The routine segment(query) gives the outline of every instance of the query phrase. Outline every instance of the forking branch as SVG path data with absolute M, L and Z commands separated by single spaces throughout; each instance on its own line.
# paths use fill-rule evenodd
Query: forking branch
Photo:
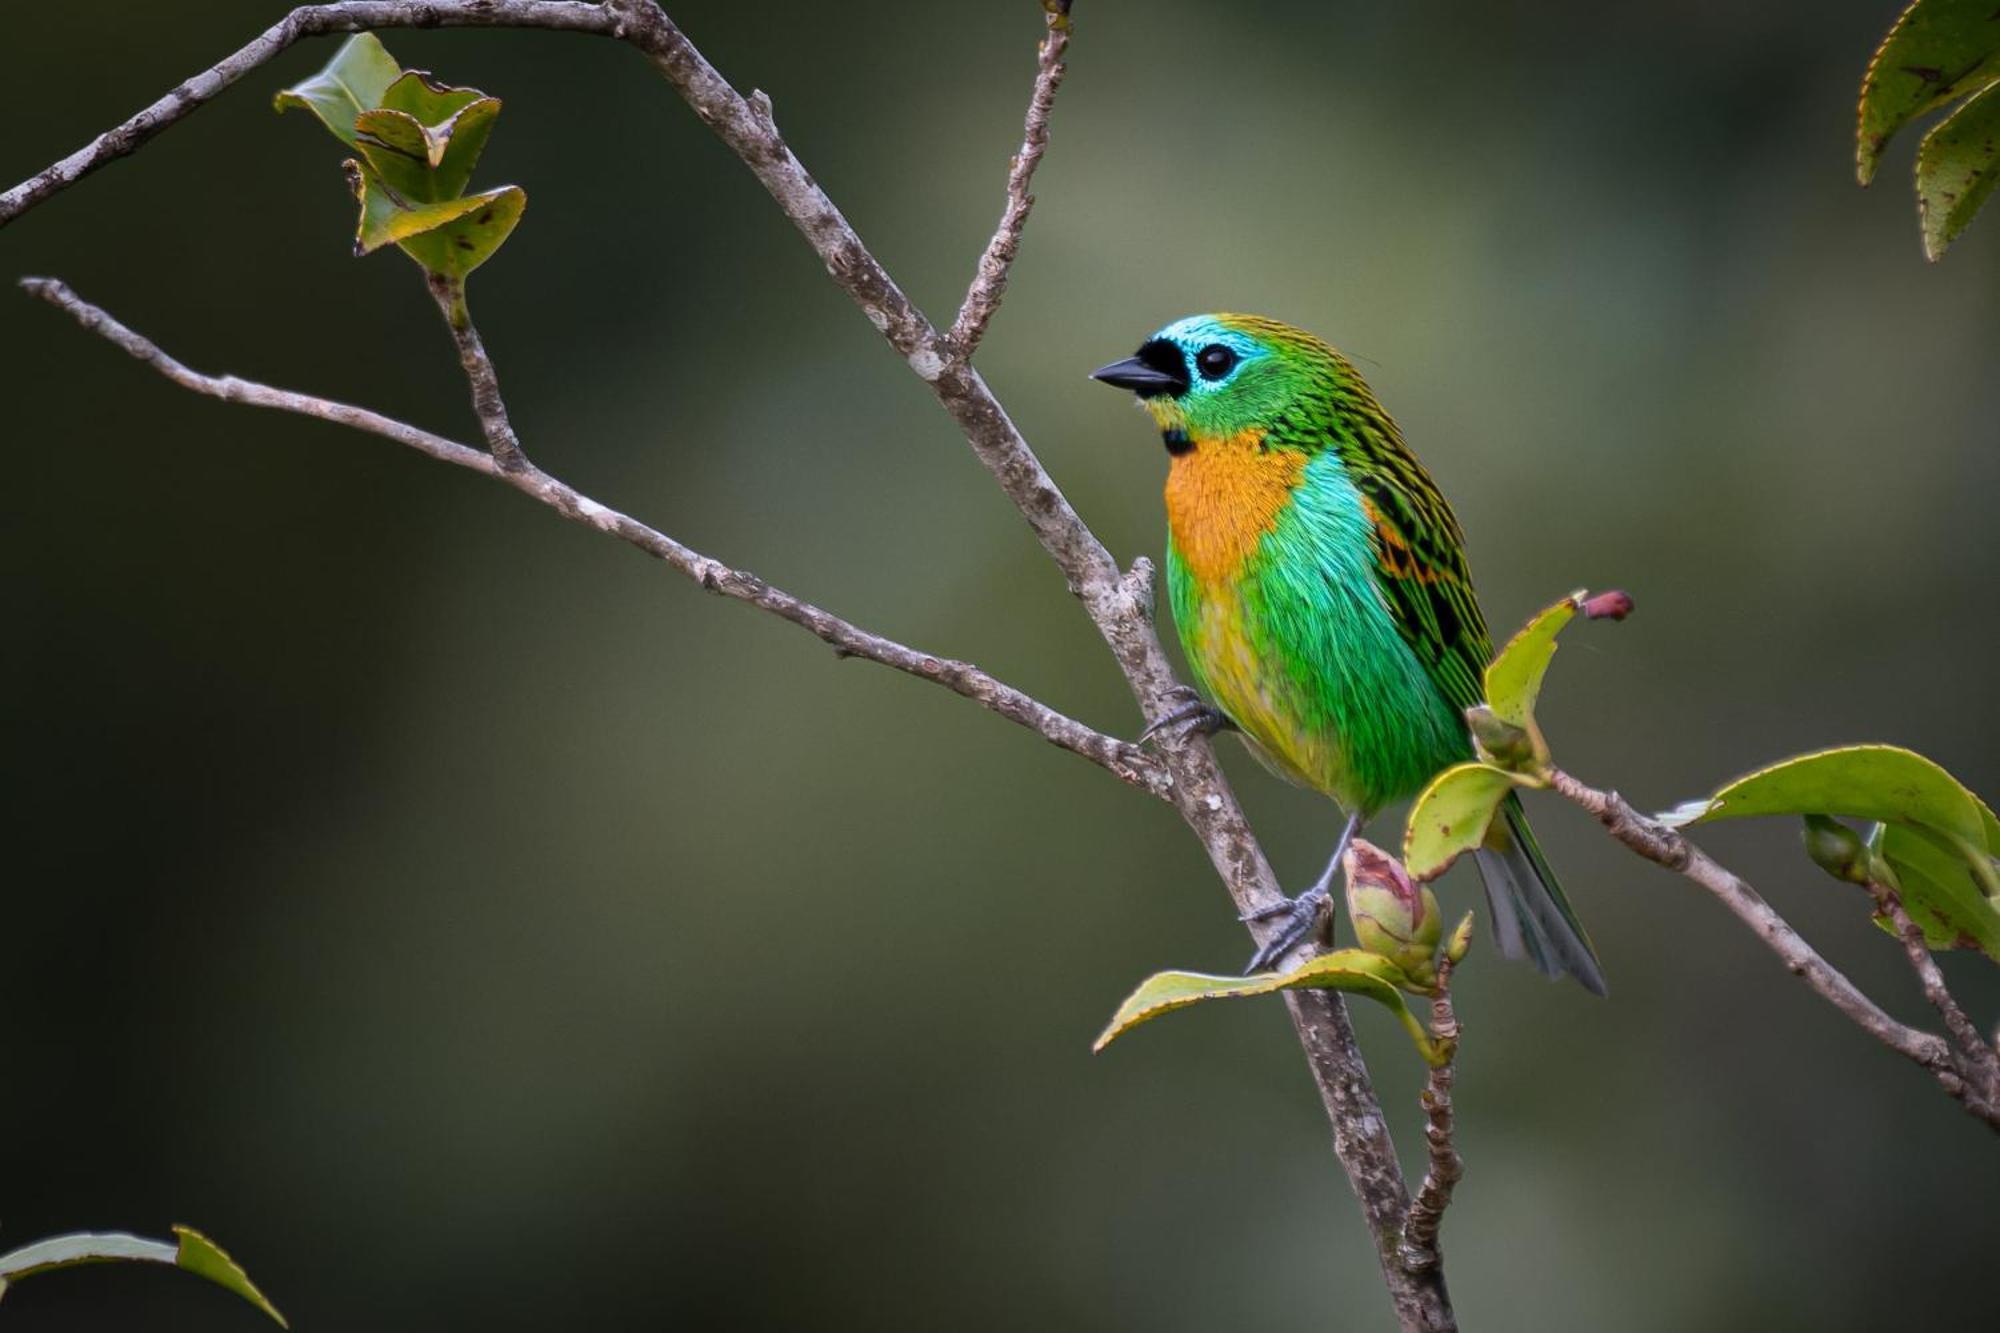
M 489 424 L 489 453 L 364 409 L 231 376 L 213 377 L 192 370 L 54 278 L 24 278 L 23 289 L 72 315 L 80 324 L 190 391 L 225 401 L 315 417 L 390 439 L 436 460 L 502 480 L 569 519 L 614 536 L 663 561 L 710 592 L 752 604 L 816 635 L 841 655 L 866 659 L 945 686 L 1152 794 L 1165 796 L 1167 776 L 1158 760 L 1135 745 L 1101 733 L 1041 703 L 970 664 L 925 653 L 860 628 L 745 571 L 727 565 L 585 495 L 525 461 L 510 469 L 496 460 L 508 443 L 518 452 L 490 364 L 474 332 L 465 355 L 476 364 L 467 374 L 475 385 L 492 385 L 494 396 L 480 411 Z
M 1708 856 L 1676 829 L 1636 811 L 1618 792 L 1595 789 L 1560 769 L 1552 768 L 1548 776 L 1555 791 L 1602 823 L 1610 836 L 1643 858 L 1685 878 L 1713 894 L 1778 956 L 1786 969 L 1877 1041 L 1929 1071 L 1943 1089 L 1976 1117 L 2000 1130 L 2000 1053 L 1981 1036 L 1946 989 L 1940 971 L 1893 889 L 1871 881 L 1869 889 L 1883 915 L 1891 922 L 1925 994 L 1944 1018 L 1952 1041 L 1897 1021 L 1826 960 L 1749 884 Z
M 969 360 L 999 302 L 1033 200 L 1027 191 L 1047 140 L 1047 124 L 1070 36 L 1069 3 L 1050 3 L 1021 150 L 1010 167 L 1006 208 L 949 333 L 940 332 L 909 300 L 783 141 L 764 93 L 738 94 L 653 0 L 608 0 L 596 6 L 547 0 L 346 0 L 298 8 L 252 42 L 76 152 L 0 196 L 0 225 L 144 143 L 304 36 L 378 28 L 457 26 L 548 28 L 610 36 L 641 51 L 755 176 L 824 262 L 830 275 L 937 398 L 1062 572 L 1112 652 L 1148 722 L 1163 718 L 1187 697 L 1154 628 L 1151 563 L 1122 570 L 1065 498 Z M 501 477 L 568 516 L 629 540 L 712 588 L 772 610 L 844 650 L 941 681 L 1170 800 L 1197 836 L 1242 915 L 1283 902 L 1283 892 L 1204 736 L 1170 735 L 1153 757 L 1087 728 L 961 663 L 945 663 L 869 634 L 590 500 L 518 457 L 519 468 L 502 467 L 506 443 L 487 454 L 354 407 L 190 371 L 54 281 L 37 279 L 32 289 L 189 388 L 220 397 L 342 421 L 418 448 L 433 457 Z M 1410 1272 L 1397 1254 L 1410 1198 L 1380 1104 L 1339 995 L 1301 990 L 1285 997 L 1332 1127 L 1334 1146 L 1363 1209 L 1401 1326 L 1438 1333 L 1457 1327 L 1439 1265 Z M 497 387 L 489 363 L 458 340 L 488 442 L 505 416 L 495 397 L 482 401 L 481 374 Z

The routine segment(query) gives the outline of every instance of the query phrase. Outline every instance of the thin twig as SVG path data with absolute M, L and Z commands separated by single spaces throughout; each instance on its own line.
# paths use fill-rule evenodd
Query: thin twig
M 453 279 L 430 273 L 426 282 L 445 319 L 470 388 L 475 413 L 492 456 L 502 471 L 511 474 L 529 470 L 529 463 L 513 427 L 499 388 L 497 373 L 469 313 L 464 279 Z
M 1861 1028 L 1893 1050 L 1929 1070 L 1950 1095 L 1962 1102 L 1970 1112 L 2000 1129 L 2000 1104 L 1962 1076 L 1948 1043 L 1939 1036 L 1903 1024 L 1891 1017 L 1818 953 L 1748 883 L 1714 861 L 1674 829 L 1636 812 L 1618 793 L 1596 790 L 1560 769 L 1550 769 L 1551 783 L 1557 792 L 1598 819 L 1613 837 L 1641 856 L 1696 883 L 1718 898 L 1776 953 L 1789 971 Z
M 341 2 L 298 7 L 236 52 L 179 84 L 149 106 L 72 153 L 0 195 L 0 226 L 107 164 L 128 155 L 303 38 L 326 34 L 374 29 L 476 26 L 533 28 L 607 34 L 613 27 L 613 16 L 601 5 L 570 0 L 345 0 Z
M 1987 1085 L 1989 1096 L 2000 1097 L 2000 1057 L 1950 993 L 1941 971 L 1926 944 L 1922 929 L 1914 923 L 1895 888 L 1873 881 L 1867 886 L 1880 912 L 1892 926 L 1926 998 L 1941 1017 L 1947 1031 L 1972 1075 Z
M 1057 91 L 1067 70 L 1064 61 L 1072 28 L 1066 1 L 1046 14 L 1047 33 L 1039 48 L 1037 75 L 1027 110 L 1021 149 L 1011 161 L 1002 219 L 979 260 L 974 277 L 947 337 L 958 358 L 970 359 L 983 339 L 988 325 L 1003 298 L 1012 265 L 1018 254 L 1022 233 L 1035 202 L 1029 186 L 1048 144 L 1050 116 Z
M 81 324 L 188 390 L 222 400 L 320 418 L 388 438 L 440 461 L 503 480 L 568 518 L 619 538 L 666 563 L 707 590 L 756 606 L 811 632 L 842 655 L 867 659 L 939 684 L 1097 764 L 1129 784 L 1165 798 L 1170 781 L 1160 761 L 1133 744 L 1099 733 L 966 662 L 924 653 L 858 627 L 759 578 L 685 546 L 653 528 L 596 501 L 524 461 L 521 470 L 506 472 L 489 453 L 364 409 L 229 376 L 215 377 L 197 373 L 54 278 L 25 278 L 21 287 L 70 314 Z
M 61 280 L 44 277 L 23 277 L 17 283 L 23 290 L 71 314 L 86 330 L 99 335 L 185 389 L 229 402 L 278 410 L 314 417 L 382 436 L 441 461 L 491 475 L 497 469 L 485 452 L 362 408 L 282 390 L 232 376 L 210 376 L 192 370 L 100 308 L 85 301 Z
M 1454 965 L 1448 958 L 1439 961 L 1435 995 L 1432 1000 L 1432 1036 L 1447 1047 L 1447 1058 L 1431 1069 L 1420 1099 L 1426 1118 L 1425 1132 L 1429 1157 L 1427 1170 L 1408 1212 L 1403 1230 L 1402 1263 L 1414 1272 L 1437 1268 L 1442 1261 L 1439 1237 L 1441 1222 L 1464 1171 L 1464 1163 L 1455 1146 L 1452 1094 L 1457 1044 L 1462 1034 L 1450 996 L 1450 976 Z
M 1065 498 L 982 378 L 899 288 L 778 134 L 768 96 L 738 94 L 652 0 L 607 0 L 600 6 L 525 0 L 349 0 L 297 9 L 263 36 L 86 148 L 0 197 L 0 224 L 138 145 L 304 35 L 361 28 L 458 25 L 562 28 L 611 35 L 641 51 L 680 93 L 692 111 L 739 157 L 816 252 L 835 281 L 933 393 L 1064 575 L 1125 674 L 1145 721 L 1161 719 L 1175 706 L 1181 687 L 1154 625 L 1150 568 L 1143 560 L 1124 572 Z M 1377 1245 L 1380 1268 L 1403 1329 L 1438 1333 L 1457 1328 L 1440 1268 L 1408 1274 L 1396 1253 L 1410 1196 L 1342 998 L 1332 991 L 1289 992 L 1286 1001 L 1333 1131 L 1333 1143 Z M 1242 915 L 1275 905 L 1284 894 L 1205 736 L 1166 736 L 1157 747 L 1166 773 L 1133 763 L 1121 743 L 1069 722 L 1085 735 L 1056 741 L 1169 798 L 1194 833 Z M 572 509 L 550 499 L 563 512 L 615 532 L 674 564 L 650 539 L 684 548 L 580 496 Z M 981 700 L 1004 714 L 1043 706 L 1013 691 L 1006 706 Z M 529 493 L 540 473 L 532 469 L 506 478 Z M 1250 927 L 1258 941 L 1277 926 L 1268 921 Z M 771 590 L 752 595 L 703 582 L 755 602 Z M 652 535 L 644 540 L 618 527 L 621 523 Z

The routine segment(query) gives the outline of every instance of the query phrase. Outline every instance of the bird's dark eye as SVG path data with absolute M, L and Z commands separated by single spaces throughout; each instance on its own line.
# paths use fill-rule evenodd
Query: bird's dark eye
M 1197 367 L 1203 378 L 1211 381 L 1221 379 L 1237 364 L 1238 356 L 1233 350 L 1223 344 L 1210 344 L 1202 349 L 1196 356 Z

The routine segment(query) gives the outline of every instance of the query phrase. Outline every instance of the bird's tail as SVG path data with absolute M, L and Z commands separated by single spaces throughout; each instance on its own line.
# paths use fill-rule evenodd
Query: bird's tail
M 1502 808 L 1504 822 L 1496 821 L 1476 859 L 1487 893 L 1497 947 L 1504 957 L 1529 960 L 1540 972 L 1554 979 L 1569 974 L 1591 993 L 1602 996 L 1608 993 L 1601 967 L 1588 938 L 1539 847 L 1517 797 L 1510 794 Z

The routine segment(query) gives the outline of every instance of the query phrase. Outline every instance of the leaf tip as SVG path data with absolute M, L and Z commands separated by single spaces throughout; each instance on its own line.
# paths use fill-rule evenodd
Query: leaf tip
M 182 1269 L 203 1277 L 233 1292 L 263 1312 L 281 1327 L 289 1329 L 289 1322 L 271 1303 L 250 1279 L 242 1267 L 214 1242 L 192 1227 L 176 1224 L 172 1228 L 178 1242 L 175 1264 Z

